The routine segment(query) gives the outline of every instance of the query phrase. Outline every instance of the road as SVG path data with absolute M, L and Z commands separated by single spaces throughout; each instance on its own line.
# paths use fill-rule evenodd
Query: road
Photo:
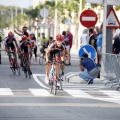
M 78 84 L 68 83 L 64 81 L 63 82 L 63 90 L 58 90 L 56 96 L 49 93 L 48 86 L 49 85 L 46 85 L 44 81 L 45 75 L 45 70 L 44 65 L 36 65 L 32 64 L 31 67 L 33 72 L 32 79 L 26 79 L 23 73 L 19 76 L 20 75 L 13 75 L 11 70 L 10 70 L 7 57 L 5 53 L 2 53 L 2 63 L 0 66 L 0 116 L 0 120 L 120 120 L 120 92 L 110 88 L 102 84 L 95 84 L 91 85 L 83 84 Z M 72 65 L 70 66 L 66 66 L 65 73 L 79 71 L 78 61 L 79 61 L 76 55 L 72 55 Z

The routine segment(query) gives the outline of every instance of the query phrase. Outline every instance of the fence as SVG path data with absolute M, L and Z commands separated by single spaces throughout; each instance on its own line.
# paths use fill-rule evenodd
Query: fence
M 102 53 L 102 62 L 103 62 L 106 74 L 109 80 L 109 82 L 105 84 L 111 83 L 109 84 L 111 84 L 111 87 L 118 86 L 117 90 L 118 89 L 120 88 L 120 55 L 111 54 L 107 53 Z

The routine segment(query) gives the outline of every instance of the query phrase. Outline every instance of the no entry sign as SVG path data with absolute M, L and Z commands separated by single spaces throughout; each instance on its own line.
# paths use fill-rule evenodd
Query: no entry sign
M 82 12 L 80 16 L 80 21 L 83 26 L 88 28 L 93 27 L 97 22 L 97 18 L 98 20 L 97 15 L 93 10 L 86 10 Z

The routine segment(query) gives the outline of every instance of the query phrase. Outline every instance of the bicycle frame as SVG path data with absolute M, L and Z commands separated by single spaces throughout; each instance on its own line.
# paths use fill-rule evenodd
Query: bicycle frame
M 17 62 L 16 55 L 15 57 L 15 52 L 11 52 L 8 54 L 10 58 L 11 63 L 12 61 L 12 65 L 11 69 L 14 75 L 16 74 L 16 69 L 19 75 L 22 74 L 20 72 L 20 68 Z
M 30 68 L 28 64 L 28 57 L 27 59 L 25 52 L 22 56 L 23 65 L 24 67 L 23 66 L 24 70 L 23 68 L 26 78 L 27 78 L 27 73 L 29 76 L 29 80 L 31 78 L 30 74 L 29 71 L 30 73 Z

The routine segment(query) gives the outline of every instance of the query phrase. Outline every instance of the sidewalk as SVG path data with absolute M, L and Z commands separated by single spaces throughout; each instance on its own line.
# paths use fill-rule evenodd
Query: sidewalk
M 66 82 L 75 83 L 86 84 L 86 81 L 79 77 L 79 72 L 70 72 L 64 75 L 64 79 Z M 106 78 L 104 77 L 106 76 L 105 73 L 100 73 L 101 75 L 100 76 L 100 80 L 99 78 L 95 78 L 93 82 L 95 84 L 104 84 L 108 82 L 109 80 Z
M 79 74 L 80 70 L 79 72 L 77 71 L 75 72 L 70 72 L 64 75 L 64 79 L 66 82 L 75 83 L 86 84 L 86 81 L 79 77 Z M 105 79 L 106 74 L 104 73 L 100 73 L 100 80 L 99 78 L 95 78 L 93 83 L 96 84 L 104 84 L 108 82 L 109 81 L 106 77 Z M 71 51 L 71 55 L 77 55 L 78 56 L 78 50 L 74 47 L 72 47 Z M 80 58 L 78 58 L 78 59 L 79 59 Z

